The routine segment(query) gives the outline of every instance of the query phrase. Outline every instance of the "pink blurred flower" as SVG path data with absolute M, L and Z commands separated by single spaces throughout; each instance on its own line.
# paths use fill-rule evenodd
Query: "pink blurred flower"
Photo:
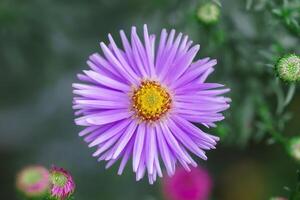
M 171 200 L 207 200 L 211 192 L 212 188 L 212 179 L 207 171 L 202 168 L 198 167 L 196 168 L 192 168 L 190 172 L 186 171 L 185 169 L 181 168 L 177 170 L 174 176 L 170 177 L 166 176 L 163 180 L 163 192 L 166 199 Z
M 28 166 L 18 173 L 16 182 L 16 186 L 19 191 L 24 195 L 27 197 L 39 197 L 43 196 L 48 192 L 49 186 L 49 173 L 47 169 L 42 166 Z

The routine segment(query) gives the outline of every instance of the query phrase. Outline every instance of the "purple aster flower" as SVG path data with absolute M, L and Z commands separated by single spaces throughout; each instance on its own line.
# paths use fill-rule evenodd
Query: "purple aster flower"
M 69 172 L 68 172 L 62 168 L 60 168 L 53 166 L 51 169 L 50 173 L 51 189 L 51 197 L 53 197 L 59 200 L 64 200 L 71 196 L 73 193 L 75 189 L 75 184 L 72 177 Z
M 32 197 L 36 198 L 45 196 L 47 194 L 49 187 L 49 173 L 47 169 L 41 166 L 29 166 L 20 171 L 17 176 L 16 185 L 17 189 L 26 197 L 32 198 L 30 197 Z
M 112 166 L 116 161 L 121 160 L 118 174 L 121 174 L 128 160 L 131 156 L 133 169 L 136 174 L 136 179 L 140 180 L 147 172 L 150 184 L 154 182 L 158 176 L 162 176 L 160 160 L 162 160 L 169 175 L 174 175 L 176 163 L 180 163 L 185 169 L 190 170 L 189 166 L 198 166 L 189 153 L 192 153 L 205 160 L 207 159 L 204 150 L 214 149 L 219 138 L 206 133 L 192 123 L 198 123 L 208 127 L 215 127 L 215 122 L 223 120 L 224 116 L 220 112 L 226 110 L 229 106 L 230 98 L 219 96 L 229 91 L 223 85 L 215 83 L 206 83 L 207 77 L 214 71 L 213 66 L 217 63 L 215 59 L 206 58 L 193 61 L 200 47 L 199 45 L 192 45 L 192 41 L 181 33 L 176 35 L 173 29 L 169 33 L 164 29 L 162 30 L 157 49 L 155 46 L 156 36 L 148 33 L 147 26 L 144 24 L 143 41 L 139 38 L 135 27 L 132 27 L 130 41 L 126 36 L 124 32 L 120 31 L 121 40 L 123 45 L 123 49 L 119 48 L 109 33 L 109 45 L 99 43 L 104 54 L 95 53 L 90 56 L 87 62 L 91 70 L 85 70 L 77 77 L 84 83 L 73 84 L 75 96 L 73 102 L 76 116 L 80 116 L 74 121 L 78 125 L 87 127 L 78 134 L 84 136 L 84 140 L 89 143 L 89 147 L 98 147 L 92 156 L 98 157 L 98 161 L 104 160 L 108 162 L 106 168 Z
M 201 167 L 194 168 L 189 172 L 181 168 L 177 170 L 174 176 L 170 177 L 165 177 L 163 180 L 163 189 L 164 195 L 167 200 L 208 200 L 212 189 L 212 179 L 207 171 Z

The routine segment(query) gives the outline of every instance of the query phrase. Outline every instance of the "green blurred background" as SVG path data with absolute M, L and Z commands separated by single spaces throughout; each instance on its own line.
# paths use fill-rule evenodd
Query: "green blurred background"
M 128 31 L 133 24 L 141 30 L 143 24 L 148 24 L 150 32 L 159 34 L 162 28 L 174 28 L 189 35 L 195 43 L 201 43 L 199 58 L 209 56 L 219 59 L 216 71 L 208 80 L 224 83 L 233 90 L 229 96 L 233 99 L 231 110 L 225 113 L 227 117 L 217 128 L 208 131 L 223 137 L 217 149 L 208 153 L 209 160 L 206 162 L 199 160 L 199 164 L 207 168 L 214 180 L 214 188 L 211 200 L 265 200 L 272 196 L 287 196 L 288 192 L 284 190 L 284 186 L 293 186 L 299 164 L 289 157 L 284 148 L 278 144 L 271 144 L 269 130 L 263 125 L 269 122 L 275 124 L 284 135 L 291 136 L 299 135 L 300 105 L 299 87 L 286 112 L 273 118 L 279 92 L 287 92 L 288 85 L 276 82 L 275 76 L 267 65 L 273 64 L 280 55 L 291 52 L 299 53 L 299 35 L 287 28 L 282 21 L 272 14 L 272 10 L 282 6 L 281 1 L 255 0 L 251 1 L 227 0 L 222 2 L 220 22 L 216 25 L 204 26 L 197 20 L 196 13 L 197 7 L 205 1 L 155 0 L 150 1 L 138 0 L 0 0 L 0 158 L 0 199 L 16 200 L 14 183 L 16 172 L 26 165 L 35 164 L 42 164 L 49 167 L 53 164 L 66 168 L 72 173 L 77 185 L 75 197 L 80 200 L 163 200 L 159 180 L 154 186 L 150 186 L 145 178 L 140 182 L 136 182 L 130 164 L 122 176 L 117 176 L 115 167 L 105 171 L 103 163 L 99 163 L 91 156 L 92 152 L 77 134 L 81 128 L 75 126 L 73 120 L 71 83 L 77 81 L 76 74 L 87 67 L 85 63 L 90 54 L 99 50 L 99 41 L 107 41 L 107 33 L 112 33 L 117 40 L 120 28 Z M 267 119 L 260 117 L 262 112 L 267 112 Z M 300 9 L 294 6 L 299 13 Z

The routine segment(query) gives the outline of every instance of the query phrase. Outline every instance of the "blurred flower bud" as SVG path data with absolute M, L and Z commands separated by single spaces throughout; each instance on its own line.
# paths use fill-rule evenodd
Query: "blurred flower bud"
M 16 186 L 19 192 L 26 198 L 41 198 L 45 197 L 48 192 L 49 188 L 49 173 L 47 169 L 41 166 L 29 166 L 20 171 L 18 175 L 17 174 Z
M 69 172 L 62 168 L 60 168 L 53 166 L 50 172 L 51 192 L 51 194 L 50 195 L 52 199 L 63 200 L 68 199 L 74 192 L 75 188 L 75 184 L 72 177 Z
M 270 200 L 289 200 L 287 198 L 281 197 L 274 197 L 270 198 Z
M 295 137 L 291 139 L 289 143 L 289 147 L 288 145 L 290 155 L 295 159 L 295 160 L 300 161 L 300 137 Z
M 163 191 L 164 195 L 167 200 L 206 200 L 208 199 L 212 189 L 212 180 L 208 172 L 204 169 L 198 167 L 193 169 L 189 172 L 182 168 L 176 170 L 176 173 L 171 177 L 165 176 L 163 180 Z
M 284 81 L 289 82 L 293 82 L 300 81 L 300 57 L 294 54 L 289 54 L 280 58 L 277 62 L 275 66 L 275 70 L 278 77 Z
M 219 21 L 220 13 L 220 8 L 215 4 L 210 2 L 200 5 L 200 6 L 197 11 L 197 16 L 199 21 L 206 25 L 209 25 L 217 23 Z

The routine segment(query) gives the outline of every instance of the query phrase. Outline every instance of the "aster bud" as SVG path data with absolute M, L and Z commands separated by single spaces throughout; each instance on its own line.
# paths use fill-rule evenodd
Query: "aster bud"
M 62 168 L 60 168 L 53 166 L 50 171 L 50 180 L 51 186 L 50 199 L 57 200 L 64 200 L 71 199 L 75 189 L 75 184 L 72 177 L 69 172 Z
M 206 25 L 209 25 L 217 23 L 219 21 L 220 13 L 220 8 L 214 3 L 209 2 L 200 6 L 197 11 L 197 17 L 200 22 Z
M 275 69 L 276 73 L 281 80 L 288 82 L 293 82 L 300 81 L 300 57 L 294 54 L 287 54 L 279 59 L 276 64 L 275 67 Z
M 291 139 L 288 146 L 289 152 L 290 154 L 295 160 L 300 161 L 300 137 L 295 137 Z
M 41 199 L 45 198 L 49 190 L 49 173 L 47 169 L 41 166 L 29 166 L 20 171 L 17 176 L 16 183 L 17 190 L 19 191 L 24 198 L 28 198 Z

